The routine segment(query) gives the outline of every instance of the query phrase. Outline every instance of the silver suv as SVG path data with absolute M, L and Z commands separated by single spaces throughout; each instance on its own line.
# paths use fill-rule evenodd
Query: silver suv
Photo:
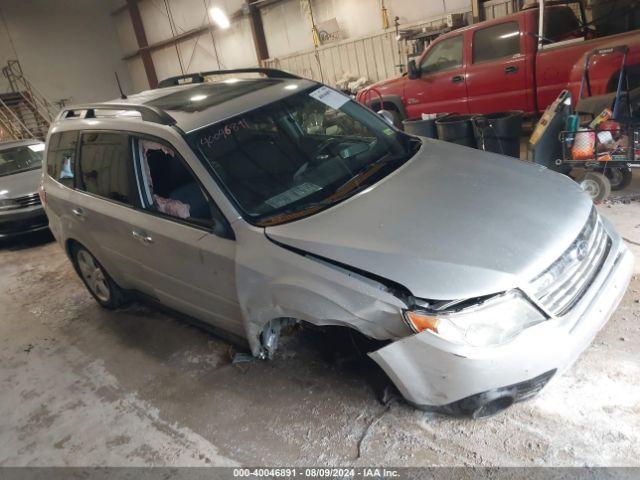
M 240 78 L 240 72 L 215 72 L 168 79 L 161 88 L 131 96 L 125 101 L 65 108 L 48 134 L 43 184 L 50 227 L 94 298 L 106 308 L 118 308 L 131 292 L 140 292 L 167 306 L 245 339 L 255 357 L 270 358 L 276 350 L 281 327 L 295 323 L 342 326 L 379 341 L 370 355 L 388 375 L 409 403 L 422 408 L 478 416 L 489 415 L 538 392 L 554 374 L 568 367 L 589 344 L 617 306 L 631 277 L 633 258 L 611 225 L 598 215 L 589 199 L 572 180 L 539 166 L 443 142 L 406 135 L 369 110 L 328 87 L 278 71 L 254 69 L 267 78 Z

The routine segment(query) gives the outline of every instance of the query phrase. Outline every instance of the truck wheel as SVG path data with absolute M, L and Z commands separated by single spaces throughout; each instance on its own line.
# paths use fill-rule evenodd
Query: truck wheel
M 603 174 L 598 172 L 588 171 L 582 177 L 577 180 L 577 182 L 581 187 L 592 199 L 594 203 L 600 203 L 606 199 L 610 195 L 611 189 L 611 185 L 607 177 Z
M 116 309 L 125 304 L 127 300 L 127 293 L 114 282 L 103 267 L 91 253 L 81 245 L 75 244 L 72 250 L 72 255 L 73 263 L 78 274 L 88 290 L 97 302 L 103 307 L 109 309 Z
M 626 188 L 631 183 L 632 179 L 632 170 L 628 167 L 609 167 L 604 170 L 605 176 L 609 179 L 611 186 L 611 190 L 617 191 Z

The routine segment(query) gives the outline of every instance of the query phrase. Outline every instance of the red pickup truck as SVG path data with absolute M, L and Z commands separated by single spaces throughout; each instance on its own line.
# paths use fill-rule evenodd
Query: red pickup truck
M 563 89 L 569 89 L 575 99 L 578 94 L 583 73 L 585 54 L 595 49 L 624 45 L 630 47 L 626 70 L 632 88 L 640 85 L 640 30 L 598 38 L 598 31 L 579 19 L 573 2 L 548 2 L 544 7 L 534 6 L 511 15 L 452 31 L 437 38 L 416 61 L 409 61 L 408 72 L 401 77 L 380 82 L 358 92 L 357 99 L 375 110 L 386 109 L 395 116 L 396 123 L 405 118 L 419 118 L 422 113 L 476 113 L 481 114 L 507 110 L 521 110 L 531 115 L 539 114 L 551 103 Z M 595 57 L 590 63 L 589 75 L 593 94 L 615 91 L 620 70 L 622 56 L 614 53 L 610 55 Z

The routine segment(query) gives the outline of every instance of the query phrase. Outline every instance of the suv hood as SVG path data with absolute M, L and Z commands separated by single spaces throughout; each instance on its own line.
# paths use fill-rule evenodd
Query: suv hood
M 41 167 L 36 169 L 17 173 L 4 176 L 0 176 L 0 192 L 4 193 L 0 195 L 0 199 L 15 198 L 32 194 L 37 192 L 39 186 L 42 173 Z
M 572 243 L 586 222 L 593 204 L 576 183 L 564 176 L 537 165 L 436 140 L 423 139 L 423 145 L 417 154 L 397 170 L 370 188 L 341 203 L 308 218 L 266 229 L 267 236 L 278 242 L 382 277 L 404 286 L 416 297 L 437 300 L 465 299 L 499 292 L 523 285 L 545 269 Z

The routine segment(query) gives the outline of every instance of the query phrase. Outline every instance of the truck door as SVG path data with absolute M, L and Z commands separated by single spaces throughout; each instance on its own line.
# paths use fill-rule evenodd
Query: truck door
M 526 112 L 532 112 L 534 107 L 531 89 L 533 73 L 528 71 L 524 46 L 524 40 L 518 20 L 514 20 L 490 25 L 472 32 L 471 58 L 467 66 L 467 87 L 470 112 L 483 114 L 507 110 L 522 110 Z
M 405 93 L 407 100 L 407 113 L 409 118 L 419 118 L 422 113 L 468 113 L 466 84 L 463 57 L 463 36 L 461 34 L 440 40 L 432 46 L 423 58 L 419 66 L 421 77 L 407 82 Z

